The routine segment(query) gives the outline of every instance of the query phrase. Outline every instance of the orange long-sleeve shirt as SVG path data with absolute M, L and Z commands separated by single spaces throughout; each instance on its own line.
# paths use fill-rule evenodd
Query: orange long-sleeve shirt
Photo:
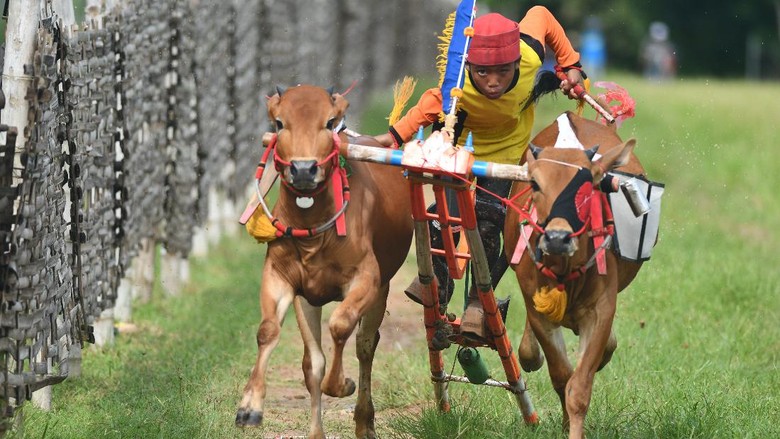
M 570 66 L 576 64 L 580 59 L 579 53 L 575 51 L 570 41 L 566 36 L 562 27 L 548 9 L 542 6 L 535 6 L 528 10 L 524 17 L 519 23 L 520 32 L 529 36 L 540 42 L 544 43 L 552 49 L 555 54 L 558 64 L 562 66 Z
M 475 157 L 480 160 L 514 164 L 519 162 L 527 147 L 534 121 L 534 104 L 526 104 L 531 95 L 536 75 L 543 62 L 544 43 L 553 50 L 559 65 L 568 66 L 576 64 L 579 60 L 579 55 L 573 48 L 562 27 L 546 7 L 536 6 L 529 10 L 519 24 L 521 35 L 520 49 L 521 55 L 517 81 L 499 99 L 488 99 L 475 87 L 468 73 L 464 81 L 463 96 L 459 101 L 458 124 L 455 131 L 463 133 L 457 141 L 462 145 L 465 141 L 466 133 L 471 132 L 474 140 Z M 411 139 L 420 127 L 428 126 L 439 120 L 442 109 L 442 97 L 440 88 L 433 88 L 426 91 L 419 100 L 390 130 L 399 140 L 405 142 Z

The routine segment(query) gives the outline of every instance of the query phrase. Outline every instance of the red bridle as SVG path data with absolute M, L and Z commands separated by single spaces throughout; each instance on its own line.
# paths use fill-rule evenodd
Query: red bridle
M 567 274 L 557 274 L 542 262 L 540 256 L 531 251 L 530 238 L 525 236 L 525 232 L 529 227 L 539 235 L 544 234 L 545 229 L 538 221 L 531 196 L 530 195 L 522 207 L 517 207 L 514 201 L 532 190 L 530 186 L 513 196 L 506 204 L 518 213 L 520 217 L 521 238 L 523 241 L 516 244 L 523 247 L 515 250 L 515 255 L 522 255 L 523 250 L 528 249 L 530 257 L 541 274 L 558 283 L 558 289 L 564 290 L 563 284 L 581 277 L 589 269 L 596 263 L 599 274 L 606 274 L 606 262 L 603 251 L 609 243 L 614 232 L 614 224 L 613 215 L 605 193 L 601 192 L 597 186 L 591 185 L 590 193 L 584 195 L 589 202 L 578 203 L 577 209 L 588 209 L 584 212 L 579 212 L 584 224 L 580 230 L 573 232 L 571 236 L 576 237 L 587 231 L 589 236 L 593 239 L 595 251 L 586 263 Z M 519 258 L 513 257 L 512 263 L 519 263 Z
M 339 165 L 339 161 L 340 139 L 337 133 L 333 132 L 333 150 L 323 159 L 315 164 L 319 167 L 331 162 L 333 169 L 339 169 L 343 170 Z M 323 184 L 313 192 L 309 193 L 300 192 L 284 179 L 282 179 L 283 184 L 293 193 L 299 196 L 312 197 L 322 192 L 327 185 Z M 273 155 L 274 163 L 276 170 L 282 173 L 284 167 L 291 167 L 292 163 L 281 158 L 276 154 Z M 275 133 L 273 141 L 275 146 L 277 136 Z
M 346 171 L 339 163 L 339 154 L 341 141 L 337 133 L 333 131 L 333 149 L 324 159 L 317 163 L 319 167 L 331 161 L 333 168 L 330 179 L 336 208 L 336 214 L 327 222 L 314 228 L 298 229 L 286 226 L 278 219 L 274 217 L 265 203 L 264 198 L 259 190 L 259 184 L 270 154 L 275 151 L 277 140 L 277 134 L 274 134 L 262 156 L 257 168 L 255 176 L 257 185 L 259 202 L 266 215 L 277 230 L 276 237 L 310 237 L 321 233 L 335 225 L 339 236 L 346 236 L 345 212 L 350 199 L 350 194 Z M 312 197 L 320 193 L 328 186 L 325 182 L 314 193 L 303 193 L 297 190 L 283 179 L 282 180 L 285 188 L 297 196 Z M 274 153 L 274 165 L 281 174 L 284 166 L 291 166 L 291 163 L 280 158 Z

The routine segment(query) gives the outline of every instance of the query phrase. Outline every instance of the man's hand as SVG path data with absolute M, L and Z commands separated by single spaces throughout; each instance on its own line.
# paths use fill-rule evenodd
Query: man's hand
M 561 81 L 560 88 L 565 95 L 571 99 L 580 99 L 581 93 L 585 91 L 584 82 L 580 70 L 572 67 L 566 74 L 567 78 Z M 576 89 L 579 84 L 580 88 Z M 577 94 L 578 91 L 580 95 Z
M 384 147 L 388 147 L 397 149 L 398 148 L 395 144 L 395 140 L 392 135 L 388 132 L 380 135 L 374 136 L 374 139 Z

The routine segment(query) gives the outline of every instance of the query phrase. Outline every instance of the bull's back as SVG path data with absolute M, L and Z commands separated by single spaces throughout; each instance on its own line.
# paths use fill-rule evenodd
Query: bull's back
M 621 145 L 623 141 L 618 135 L 614 126 L 606 126 L 593 120 L 587 119 L 570 112 L 567 112 L 573 129 L 580 143 L 586 148 L 591 148 L 597 145 L 599 146 L 598 153 L 603 155 Z M 535 145 L 541 147 L 554 147 L 559 134 L 558 123 L 552 123 L 537 134 L 531 142 Z M 632 151 L 629 161 L 626 165 L 616 168 L 616 171 L 645 176 L 645 171 L 636 155 Z

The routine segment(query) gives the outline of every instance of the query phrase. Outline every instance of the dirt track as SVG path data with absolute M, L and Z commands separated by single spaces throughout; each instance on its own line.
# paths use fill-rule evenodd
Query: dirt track
M 308 431 L 309 411 L 309 394 L 305 387 L 299 363 L 283 365 L 275 363 L 272 358 L 268 376 L 274 376 L 270 382 L 267 395 L 263 437 L 282 438 L 292 438 L 305 437 Z M 416 267 L 412 260 L 408 260 L 392 281 L 386 316 L 380 331 L 381 335 L 378 351 L 401 351 L 414 344 L 421 345 L 425 343 L 422 318 L 422 308 L 404 296 L 403 290 L 416 275 Z M 323 395 L 323 420 L 328 437 L 353 437 L 354 423 L 352 419 L 355 395 L 345 398 L 336 398 Z M 358 373 L 357 361 L 355 355 L 353 334 L 345 349 L 344 357 L 345 375 L 357 381 Z M 328 322 L 323 322 L 323 350 L 328 360 L 332 345 L 326 326 Z M 378 412 L 376 416 L 377 429 L 381 431 L 388 417 L 388 413 Z M 283 331 L 298 331 L 293 320 L 284 326 Z

